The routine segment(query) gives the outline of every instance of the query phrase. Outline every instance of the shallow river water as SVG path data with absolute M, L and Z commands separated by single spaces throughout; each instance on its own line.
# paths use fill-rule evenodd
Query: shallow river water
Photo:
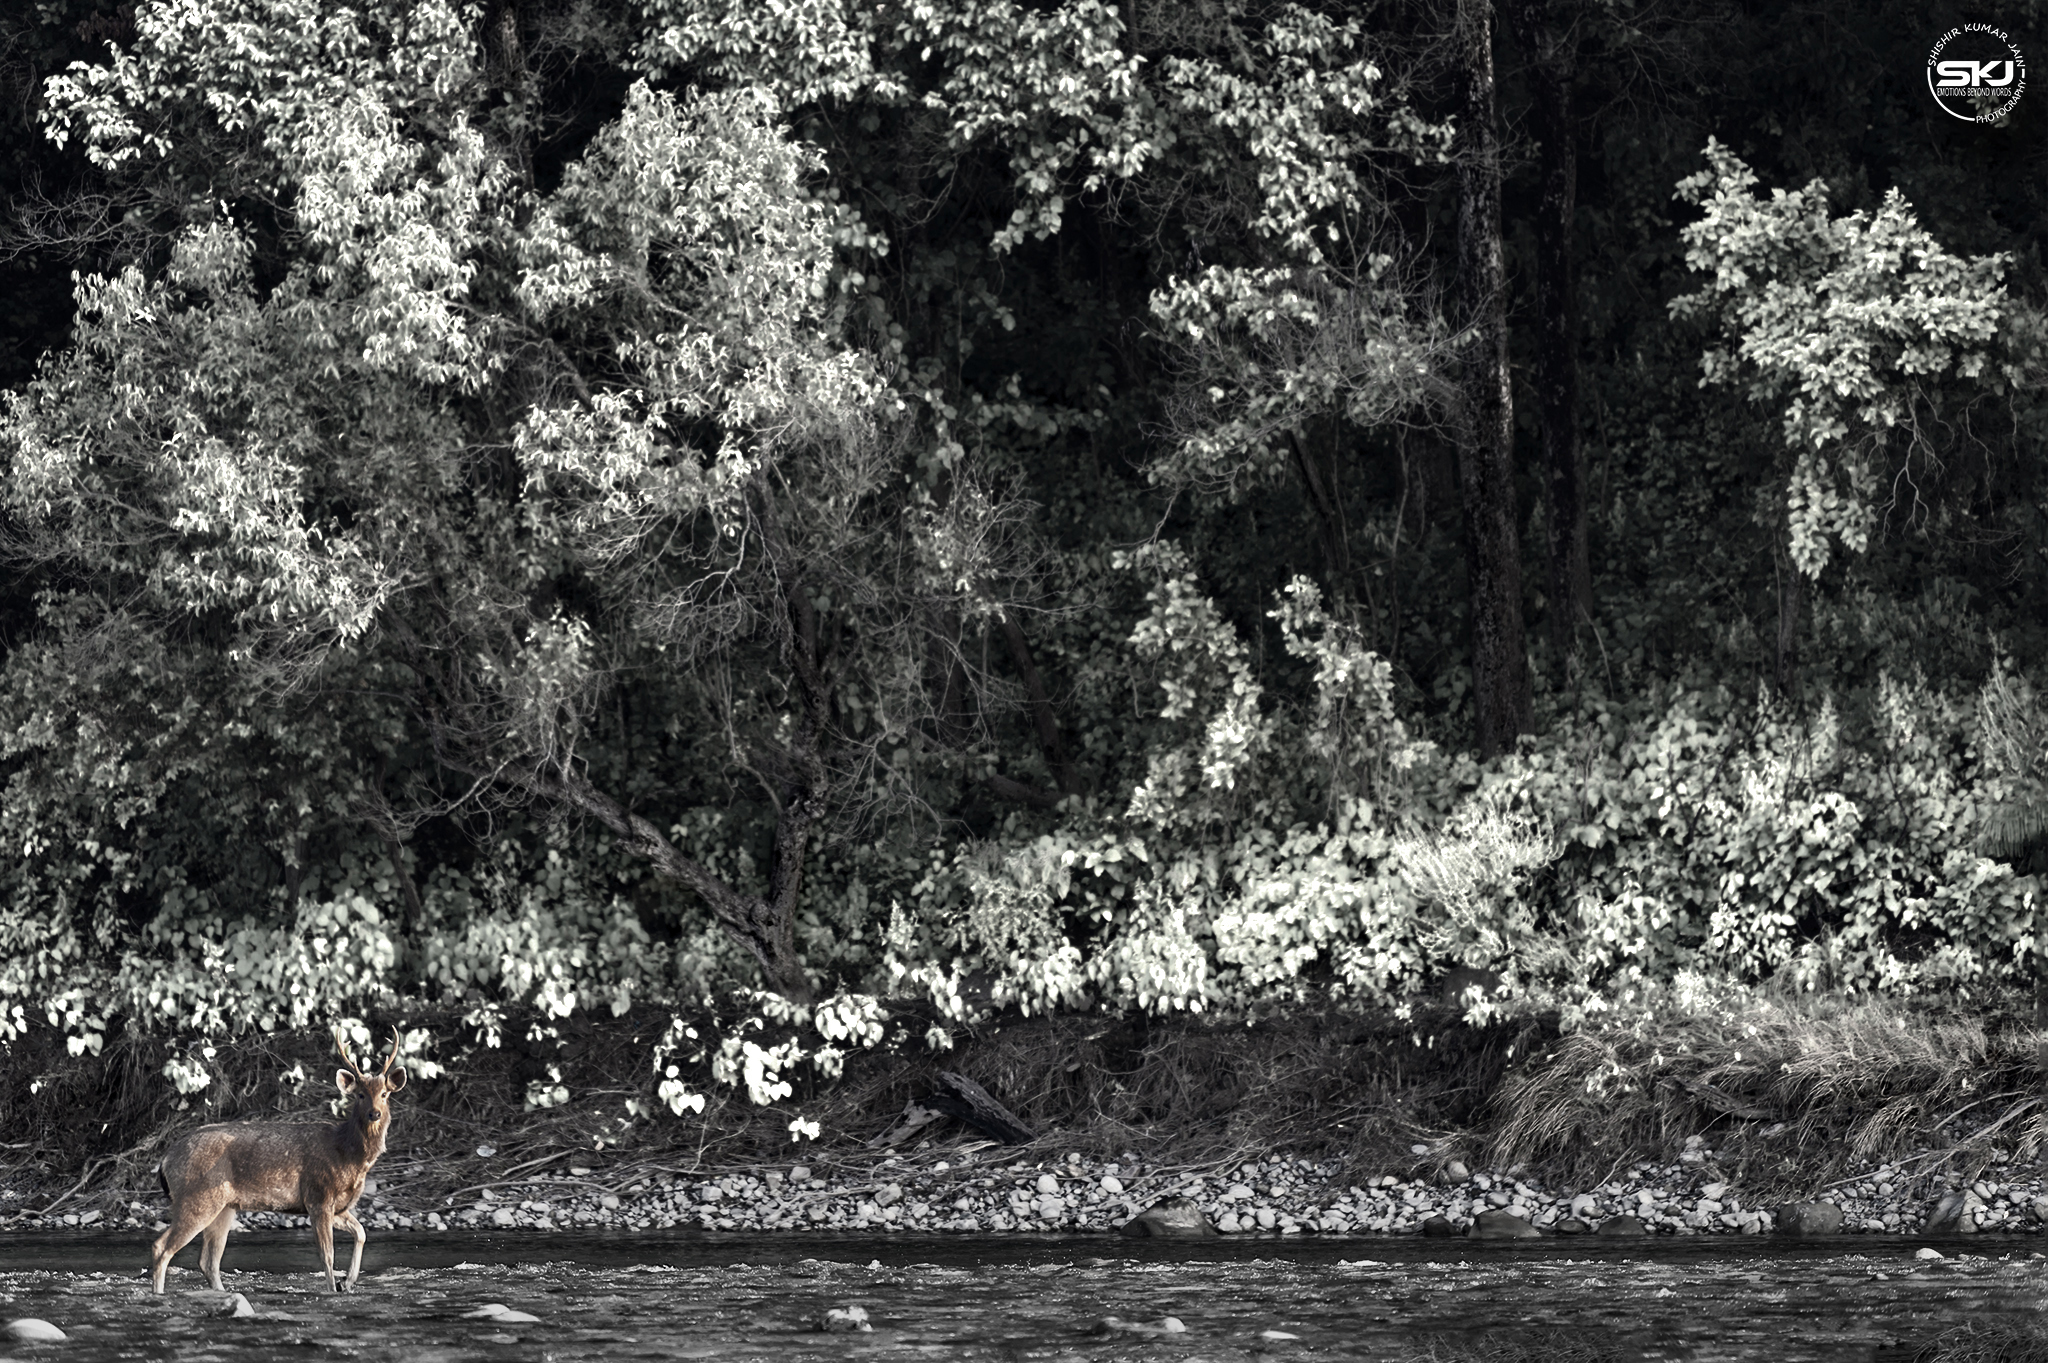
M 0 1342 L 4 1358 L 242 1363 L 274 1357 L 525 1363 L 594 1359 L 848 1360 L 1160 1360 L 1340 1359 L 1507 1363 L 1538 1359 L 1908 1360 L 1954 1328 L 2017 1329 L 2048 1343 L 2048 1263 L 2032 1256 L 2040 1239 L 1975 1236 L 1947 1241 L 1863 1236 L 1808 1243 L 1732 1237 L 1597 1244 L 1580 1239 L 1498 1243 L 1389 1238 L 1134 1243 L 1106 1237 L 827 1237 L 718 1235 L 493 1237 L 373 1234 L 355 1294 L 329 1294 L 307 1231 L 236 1234 L 226 1250 L 226 1295 L 204 1290 L 193 1248 L 180 1255 L 163 1298 L 149 1292 L 146 1235 L 23 1235 L 0 1238 L 0 1320 L 41 1317 L 67 1332 L 67 1343 Z M 864 1308 L 870 1333 L 825 1333 L 818 1325 L 827 1310 Z M 470 1314 L 495 1303 L 538 1319 L 511 1323 Z M 235 1292 L 245 1296 L 255 1316 L 228 1317 Z M 1937 1262 L 1914 1258 L 1924 1244 L 1950 1256 Z M 1169 1334 L 1157 1324 L 1170 1315 L 1186 1328 Z

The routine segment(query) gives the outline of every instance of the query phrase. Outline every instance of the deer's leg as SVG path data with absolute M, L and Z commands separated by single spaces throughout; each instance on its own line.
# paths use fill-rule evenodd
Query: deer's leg
M 309 1210 L 315 1239 L 323 1261 L 331 1290 L 339 1292 L 342 1288 L 335 1275 L 333 1257 L 333 1238 L 334 1214 L 325 1208 L 317 1207 Z
M 235 1227 L 236 1211 L 230 1206 L 224 1208 L 205 1228 L 202 1244 L 201 1267 L 208 1274 L 212 1288 L 217 1291 L 224 1291 L 220 1266 L 228 1234 Z
M 351 1210 L 340 1212 L 336 1219 L 337 1224 L 353 1233 L 355 1240 L 350 1266 L 345 1281 L 351 1291 L 358 1278 L 367 1232 Z
M 174 1201 L 170 1225 L 155 1241 L 153 1247 L 152 1279 L 154 1291 L 162 1295 L 171 1259 L 214 1220 L 220 1209 L 209 1200 L 194 1197 Z

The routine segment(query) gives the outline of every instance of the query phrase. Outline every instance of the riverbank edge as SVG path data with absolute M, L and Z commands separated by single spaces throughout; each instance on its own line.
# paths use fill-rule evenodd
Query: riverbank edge
M 657 1104 L 646 1044 L 667 1015 L 506 1032 L 500 1047 L 445 1043 L 442 1075 L 416 1079 L 394 1109 L 394 1136 L 362 1212 L 374 1230 L 472 1224 L 497 1229 L 906 1229 L 935 1232 L 1110 1231 L 1163 1197 L 1188 1196 L 1225 1234 L 1414 1234 L 1434 1215 L 1459 1232 L 1484 1210 L 1506 1211 L 1543 1230 L 1634 1215 L 1650 1233 L 1772 1233 L 1786 1203 L 1834 1202 L 1848 1231 L 1914 1232 L 1946 1195 L 1989 1229 L 2033 1231 L 2048 1213 L 2038 1031 L 2029 998 L 1881 1000 L 1725 992 L 1563 1033 L 1554 1014 L 1512 1010 L 1482 1026 L 1442 999 L 1390 1010 L 1297 1007 L 1256 1016 L 995 1018 L 958 1034 L 949 1049 L 902 1048 L 853 1053 L 836 1082 L 801 1077 L 798 1092 L 765 1108 L 712 1085 L 703 1114 L 674 1118 Z M 332 1040 L 311 1032 L 247 1037 L 211 1048 L 212 1087 L 180 1098 L 162 1078 L 161 1039 L 122 1037 L 100 1057 L 68 1057 L 19 1042 L 0 1056 L 0 1130 L 12 1159 L 0 1153 L 0 1230 L 81 1224 L 146 1229 L 165 1211 L 154 1170 L 165 1143 L 203 1120 L 322 1119 Z M 922 1128 L 892 1146 L 877 1145 L 944 1070 L 970 1074 L 1036 1127 L 1031 1144 L 1005 1147 L 951 1121 Z M 535 1069 L 571 1082 L 571 1101 L 529 1107 Z M 290 1221 L 245 1215 L 246 1226 Z
M 1276 1157 L 1205 1175 L 1127 1163 L 1013 1159 L 1016 1150 L 932 1150 L 919 1157 L 881 1156 L 864 1177 L 821 1177 L 808 1165 L 636 1176 L 611 1191 L 583 1164 L 441 1193 L 373 1178 L 357 1210 L 367 1229 L 383 1235 L 472 1229 L 524 1237 L 584 1231 L 910 1234 L 1117 1233 L 1152 1205 L 1182 1199 L 1193 1203 L 1218 1235 L 1252 1239 L 1312 1236 L 1362 1241 L 1412 1235 L 1465 1235 L 1483 1213 L 1505 1213 L 1545 1236 L 1612 1237 L 1621 1223 L 1635 1236 L 1815 1234 L 1838 1236 L 1921 1233 L 1947 1212 L 1939 1234 L 2039 1234 L 2048 1229 L 2048 1172 L 2037 1165 L 2000 1182 L 1915 1180 L 1888 1164 L 1794 1206 L 1746 1196 L 1718 1176 L 1712 1150 L 1701 1143 L 1672 1165 L 1643 1165 L 1593 1188 L 1557 1187 L 1496 1171 L 1407 1180 L 1392 1174 L 1348 1184 L 1336 1162 Z M 62 1228 L 161 1232 L 167 1212 L 160 1198 L 21 1217 L 7 1229 L 41 1232 Z M 243 1212 L 238 1228 L 290 1230 L 308 1224 L 302 1215 Z

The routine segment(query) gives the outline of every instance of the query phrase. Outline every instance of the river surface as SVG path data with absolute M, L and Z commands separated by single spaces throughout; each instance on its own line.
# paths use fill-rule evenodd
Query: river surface
M 330 1294 L 307 1231 L 237 1233 L 227 1246 L 225 1295 L 204 1289 L 194 1246 L 179 1256 L 164 1297 L 150 1293 L 146 1233 L 0 1236 L 0 1321 L 33 1316 L 60 1326 L 67 1343 L 0 1342 L 0 1359 L 241 1363 L 270 1358 L 545 1363 L 600 1359 L 711 1359 L 865 1363 L 941 1359 L 1107 1363 L 1317 1359 L 1530 1363 L 1539 1360 L 1904 1360 L 1933 1357 L 1960 1327 L 2027 1338 L 2030 1358 L 2048 1358 L 2048 1268 L 2031 1237 L 1904 1238 L 1860 1236 L 1805 1243 L 1730 1236 L 1600 1243 L 1583 1239 L 1493 1243 L 1399 1237 L 1150 1242 L 1098 1236 L 908 1237 L 682 1234 L 672 1236 L 373 1234 L 355 1294 Z M 827 1311 L 864 1309 L 870 1331 L 832 1334 L 819 1328 Z M 537 1318 L 530 1323 L 474 1314 L 494 1304 Z M 255 1315 L 228 1317 L 239 1292 Z M 1934 1262 L 1914 1257 L 1927 1244 L 1950 1257 Z

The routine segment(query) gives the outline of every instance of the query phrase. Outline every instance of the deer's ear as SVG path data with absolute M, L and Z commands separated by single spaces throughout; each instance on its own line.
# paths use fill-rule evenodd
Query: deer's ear
M 344 1096 L 352 1091 L 357 1081 L 353 1073 L 347 1069 L 337 1069 L 335 1081 L 337 1087 Z
M 402 1066 L 392 1068 L 387 1078 L 387 1091 L 394 1092 L 401 1090 L 405 1085 L 407 1076 L 405 1070 Z

